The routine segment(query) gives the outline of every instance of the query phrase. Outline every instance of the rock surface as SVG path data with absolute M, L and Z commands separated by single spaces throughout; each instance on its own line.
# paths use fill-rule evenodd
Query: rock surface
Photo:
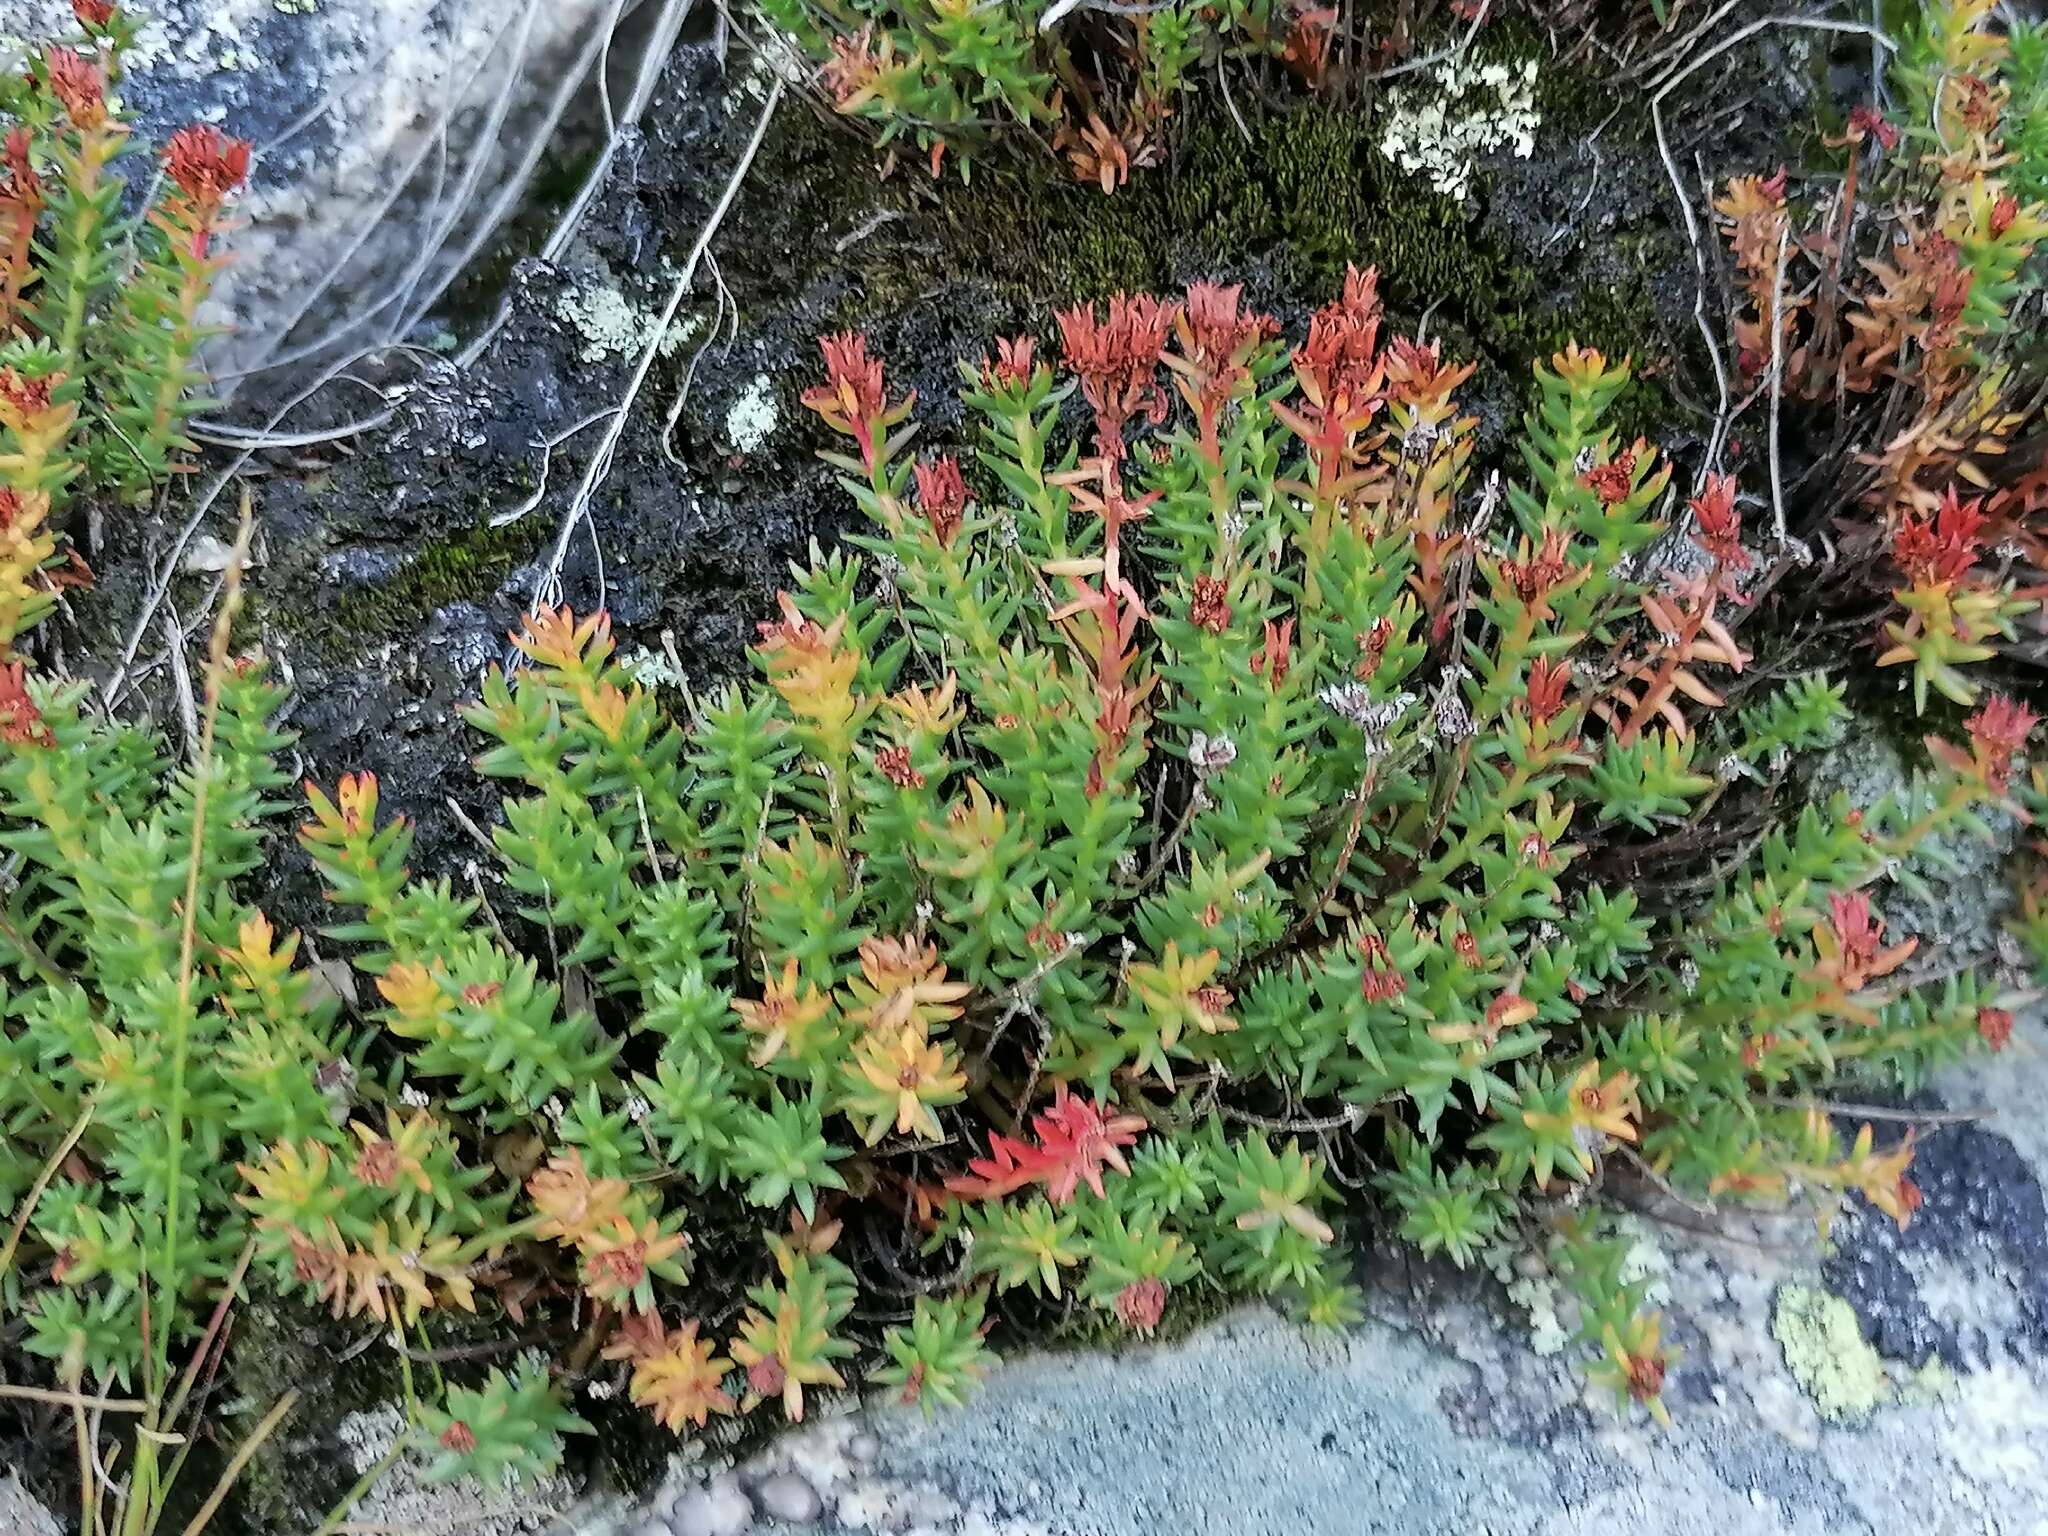
M 409 338 L 445 287 L 521 204 L 544 153 L 568 160 L 600 132 L 595 72 L 605 71 L 617 116 L 636 110 L 688 0 L 383 0 L 373 5 L 314 0 L 135 0 L 148 19 L 125 88 L 150 144 L 188 121 L 212 122 L 256 144 L 258 155 L 233 265 L 216 294 L 218 310 L 238 328 L 210 354 L 222 391 L 263 412 L 277 404 L 276 385 L 337 354 Z M 66 0 L 0 0 L 0 42 L 75 35 Z
M 1686 1358 L 1670 1386 L 1679 1428 L 1661 1435 L 1585 1400 L 1540 1272 L 1502 1286 L 1378 1255 L 1365 1284 L 1376 1318 L 1344 1336 L 1312 1336 L 1254 1308 L 1176 1344 L 1106 1356 L 1046 1353 L 1014 1362 L 970 1409 L 933 1420 L 885 1406 L 811 1426 L 734 1469 L 699 1465 L 609 1524 L 624 1532 L 867 1531 L 993 1536 L 1304 1532 L 2032 1532 L 2048 1530 L 2044 1376 L 2043 1037 L 2035 1027 L 1949 1097 L 1998 1107 L 1998 1121 L 1930 1132 L 1921 1152 L 1932 1209 L 1903 1237 L 1862 1216 L 1842 1223 L 1827 1255 L 1800 1221 L 1750 1221 L 1709 1239 L 1683 1209 L 1640 1226 L 1642 1263 L 1658 1267 Z M 455 709 L 535 591 L 539 566 L 682 261 L 762 107 L 761 85 L 700 46 L 679 51 L 640 155 L 621 160 L 578 248 L 517 272 L 512 317 L 475 368 L 425 368 L 375 451 L 322 475 L 278 477 L 261 498 L 268 562 L 254 581 L 253 626 L 286 667 L 310 773 L 374 767 L 421 828 L 420 863 L 469 878 L 470 851 L 443 808 L 453 796 L 487 822 L 492 795 L 469 774 Z M 706 681 L 732 669 L 789 556 L 834 531 L 844 505 L 811 457 L 819 433 L 794 402 L 823 329 L 869 325 L 898 382 L 921 390 L 933 440 L 952 433 L 951 368 L 998 330 L 1047 327 L 1048 307 L 1078 296 L 1066 272 L 989 271 L 922 190 L 849 178 L 844 148 L 787 106 L 752 181 L 627 424 L 561 574 L 578 607 L 608 603 L 636 666 Z M 215 115 L 270 147 L 242 252 L 243 346 L 296 349 L 355 312 L 294 308 L 330 269 L 353 306 L 398 297 L 334 339 L 401 333 L 433 275 L 402 293 L 417 246 L 355 237 L 394 190 L 395 230 L 430 228 L 465 160 L 454 137 L 442 172 L 437 125 L 467 70 L 485 83 L 509 27 L 522 27 L 545 84 L 560 83 L 617 7 L 605 0 L 305 5 L 305 0 L 165 0 L 167 45 L 139 71 L 135 93 L 156 121 Z M 1494 214 L 1527 224 L 1502 260 L 1550 251 L 1591 178 L 1607 229 L 1655 233 L 1656 171 L 1582 155 L 1547 135 Z M 1293 267 L 1291 225 L 1228 270 L 1181 248 L 1140 252 L 1164 274 L 1241 276 L 1291 316 L 1321 298 Z M 133 532 L 101 565 L 105 611 L 132 612 L 164 547 Z M 356 1518 L 424 1531 L 464 1517 L 400 1479 Z M 1515 409 L 1532 334 L 1498 348 L 1483 382 L 1493 434 Z M 1597 308 L 1622 277 L 1576 257 L 1543 274 Z M 1462 350 L 1484 326 L 1487 295 L 1468 284 L 1436 318 Z M 310 926 L 323 917 L 287 853 L 273 915 Z M 1792 1286 L 1849 1308 L 1858 1341 L 1801 1321 L 1838 1312 L 1784 1309 Z M 508 99 L 496 142 L 530 144 L 537 106 Z M 58 4 L 0 0 L 0 28 L 18 30 Z M 444 118 L 465 133 L 490 122 L 474 105 Z M 1437 308 L 1412 296 L 1403 327 Z
M 0 1532 L 10 1536 L 60 1536 L 62 1526 L 55 1516 L 23 1488 L 17 1475 L 11 1471 L 0 1481 Z

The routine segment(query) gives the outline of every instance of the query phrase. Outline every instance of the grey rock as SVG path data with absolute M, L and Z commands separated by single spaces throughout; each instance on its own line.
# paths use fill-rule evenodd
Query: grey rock
M 236 326 L 209 353 L 221 392 L 262 418 L 282 402 L 279 387 L 328 357 L 411 338 L 432 303 L 521 202 L 544 149 L 580 135 L 588 147 L 598 109 L 596 72 L 604 67 L 620 122 L 636 116 L 689 0 L 153 0 L 123 87 L 146 144 L 157 145 L 187 122 L 210 122 L 257 145 L 257 159 L 231 266 L 216 289 L 215 311 Z M 0 35 L 12 40 L 71 36 L 77 31 L 62 0 L 0 0 Z M 140 159 L 126 171 L 132 182 L 148 180 L 148 161 Z
M 669 1523 L 674 1536 L 742 1536 L 753 1524 L 754 1509 L 738 1479 L 729 1473 L 722 1473 L 701 1487 L 685 1491 L 674 1502 Z
M 756 1487 L 755 1492 L 763 1513 L 777 1520 L 793 1523 L 815 1520 L 822 1510 L 822 1501 L 816 1490 L 803 1477 L 791 1472 L 782 1472 L 764 1479 Z
M 352 547 L 336 551 L 321 558 L 320 575 L 328 584 L 345 589 L 362 590 L 384 586 L 407 562 L 402 554 L 393 550 Z
M 63 1527 L 56 1517 L 22 1487 L 17 1473 L 11 1470 L 0 1481 L 0 1530 L 11 1536 L 60 1536 Z

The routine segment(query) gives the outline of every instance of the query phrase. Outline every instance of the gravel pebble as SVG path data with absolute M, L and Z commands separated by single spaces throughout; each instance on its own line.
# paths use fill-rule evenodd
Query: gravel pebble
M 766 1478 L 757 1486 L 755 1491 L 763 1512 L 777 1520 L 789 1523 L 800 1523 L 816 1519 L 822 1510 L 822 1500 L 810 1483 L 796 1473 L 784 1472 Z
M 741 1536 L 752 1526 L 754 1511 L 751 1503 L 735 1476 L 724 1472 L 702 1487 L 690 1490 L 679 1496 L 674 1504 L 669 1524 L 674 1536 Z

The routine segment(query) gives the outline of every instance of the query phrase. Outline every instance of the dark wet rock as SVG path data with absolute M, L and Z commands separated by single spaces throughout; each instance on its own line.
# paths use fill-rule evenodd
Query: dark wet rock
M 1910 1174 L 1923 1193 L 1923 1204 L 1905 1231 L 1868 1208 L 1859 1210 L 1822 1268 L 1826 1284 L 1854 1308 L 1870 1343 L 1886 1358 L 1919 1367 L 1932 1357 L 1955 1370 L 1982 1369 L 2007 1353 L 2037 1356 L 2048 1344 L 2048 1218 L 2037 1176 L 2009 1138 L 1975 1124 L 1942 1127 L 1920 1139 Z

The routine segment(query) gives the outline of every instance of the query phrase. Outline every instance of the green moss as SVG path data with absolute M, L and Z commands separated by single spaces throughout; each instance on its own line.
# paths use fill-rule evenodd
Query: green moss
M 1860 1419 L 1894 1399 L 1893 1386 L 1880 1356 L 1862 1335 L 1854 1310 L 1841 1298 L 1813 1287 L 1787 1285 L 1779 1292 L 1771 1326 L 1789 1369 L 1824 1418 L 1836 1422 Z
M 1615 233 L 1592 257 L 1567 245 L 1534 260 L 1483 213 L 1483 197 L 1466 204 L 1435 193 L 1379 153 L 1369 104 L 1302 100 L 1282 109 L 1252 109 L 1241 126 L 1215 91 L 1190 96 L 1162 166 L 1140 170 L 1112 197 L 1076 183 L 1061 163 L 1016 139 L 976 161 L 971 184 L 948 183 L 933 198 L 889 199 L 903 216 L 870 231 L 849 254 L 858 281 L 843 288 L 830 323 L 864 323 L 879 311 L 908 308 L 941 285 L 963 280 L 985 283 L 1025 322 L 1043 328 L 1055 307 L 1127 291 L 1166 292 L 1198 276 L 1271 274 L 1271 292 L 1314 306 L 1333 296 L 1347 264 L 1376 267 L 1395 329 L 1411 329 L 1426 310 L 1454 350 L 1523 388 L 1531 365 L 1576 340 L 1640 364 L 1617 420 L 1623 435 L 1657 437 L 1680 413 L 1670 393 L 1640 372 L 1676 345 L 1660 325 L 1653 281 L 1670 249 L 1671 231 Z M 777 206 L 757 210 L 757 249 L 780 249 L 793 229 L 852 230 L 870 219 L 876 207 L 871 148 L 849 135 L 794 117 L 765 150 L 760 186 L 776 188 Z M 1589 132 L 1612 109 L 1612 93 L 1592 88 L 1584 70 L 1548 63 L 1540 73 L 1546 136 Z M 1501 57 L 1548 56 L 1548 43 L 1528 28 L 1496 40 Z M 1605 127 L 1603 142 L 1626 154 L 1634 128 L 1620 120 Z
M 540 533 L 536 522 L 523 520 L 499 529 L 485 523 L 423 544 L 413 557 L 384 584 L 373 589 L 345 594 L 319 611 L 301 615 L 312 639 L 357 645 L 416 628 L 427 616 L 450 603 L 483 598 L 536 552 Z

